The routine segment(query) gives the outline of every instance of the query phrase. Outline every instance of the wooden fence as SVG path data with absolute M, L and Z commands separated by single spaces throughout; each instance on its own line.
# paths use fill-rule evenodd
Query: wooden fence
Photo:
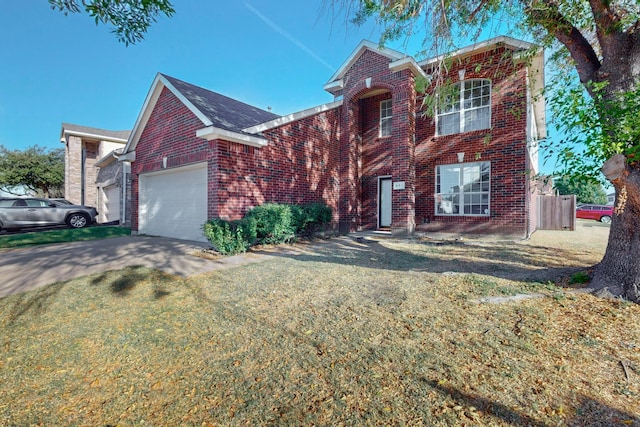
M 564 230 L 571 231 L 575 230 L 576 220 L 575 209 L 576 211 L 576 199 L 575 195 L 554 196 L 544 196 L 540 195 L 538 201 L 539 210 L 538 215 L 538 229 L 543 230 Z

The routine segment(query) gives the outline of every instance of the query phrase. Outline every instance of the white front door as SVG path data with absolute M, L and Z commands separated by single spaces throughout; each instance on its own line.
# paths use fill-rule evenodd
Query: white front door
M 378 227 L 381 228 L 390 227 L 392 220 L 392 179 L 388 176 L 383 178 L 379 178 L 378 183 Z

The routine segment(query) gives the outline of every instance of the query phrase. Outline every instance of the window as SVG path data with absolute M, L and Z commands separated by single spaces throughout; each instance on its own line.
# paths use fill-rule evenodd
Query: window
M 488 216 L 490 212 L 489 208 L 490 190 L 490 162 L 454 164 L 437 166 L 436 171 L 436 215 L 465 215 Z
M 490 122 L 491 110 L 490 104 L 491 82 L 488 80 L 469 80 L 454 84 L 452 87 L 444 88 L 439 100 L 437 119 L 437 135 L 447 135 L 464 132 L 490 128 Z
M 379 133 L 380 137 L 391 136 L 392 132 L 392 100 L 385 100 L 380 103 L 380 118 Z

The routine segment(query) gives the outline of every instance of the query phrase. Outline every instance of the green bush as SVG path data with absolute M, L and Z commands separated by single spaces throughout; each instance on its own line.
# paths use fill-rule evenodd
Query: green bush
M 244 220 L 230 221 L 214 218 L 205 223 L 203 226 L 204 235 L 217 251 L 224 255 L 230 255 L 244 252 L 248 249 L 255 239 L 255 228 L 253 222 Z
M 242 220 L 228 221 L 216 218 L 210 220 L 203 225 L 204 235 L 220 254 L 229 255 L 244 252 L 252 245 L 257 242 L 267 244 L 278 244 L 291 241 L 295 239 L 296 234 L 309 235 L 325 224 L 330 222 L 332 217 L 332 209 L 321 203 L 315 203 L 304 205 L 295 205 L 268 203 L 254 208 L 248 212 Z
M 277 244 L 292 241 L 295 237 L 295 226 L 290 205 L 272 203 L 268 203 L 256 207 L 249 211 L 245 217 L 246 220 L 255 222 L 255 227 L 257 240 L 261 243 L 268 244 Z
M 321 226 L 330 222 L 332 218 L 332 212 L 330 207 L 322 203 L 309 203 L 311 204 L 299 205 L 290 205 L 293 217 L 293 221 L 296 234 L 303 235 L 308 235 L 312 234 L 320 228 Z

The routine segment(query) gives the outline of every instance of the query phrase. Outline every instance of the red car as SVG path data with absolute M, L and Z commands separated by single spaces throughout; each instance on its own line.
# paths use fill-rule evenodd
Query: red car
M 613 206 L 601 205 L 595 205 L 585 204 L 577 206 L 576 211 L 576 218 L 597 220 L 605 224 L 610 224 L 613 213 Z

